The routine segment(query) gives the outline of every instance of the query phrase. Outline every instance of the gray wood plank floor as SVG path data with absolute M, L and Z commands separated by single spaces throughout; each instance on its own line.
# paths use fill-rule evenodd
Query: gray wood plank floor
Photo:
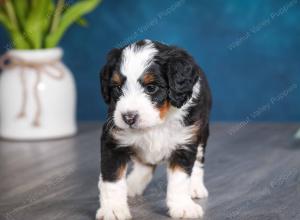
M 205 182 L 210 194 L 209 199 L 197 201 L 205 208 L 205 219 L 219 220 L 243 220 L 300 219 L 300 143 L 292 139 L 294 133 L 300 124 L 248 124 L 232 134 L 232 130 L 237 124 L 219 124 L 212 124 L 211 135 L 207 149 Z M 77 220 L 94 219 L 95 213 L 98 207 L 98 193 L 97 186 L 99 171 L 99 149 L 100 123 L 80 124 L 80 132 L 76 137 L 58 140 L 42 142 L 24 142 L 0 141 L 0 219 L 19 220 L 52 220 L 67 219 Z M 164 164 L 157 169 L 154 179 L 143 196 L 128 200 L 134 219 L 169 219 L 166 213 L 165 198 L 166 179 Z

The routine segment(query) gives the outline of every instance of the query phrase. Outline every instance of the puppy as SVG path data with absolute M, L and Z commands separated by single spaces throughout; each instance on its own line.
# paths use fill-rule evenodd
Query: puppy
M 203 182 L 203 168 L 205 148 L 209 134 L 209 117 L 211 106 L 211 93 L 205 75 L 189 54 L 185 51 L 176 47 L 149 40 L 142 40 L 119 49 L 114 49 L 107 55 L 107 61 L 100 74 L 101 88 L 103 97 L 108 106 L 108 116 L 103 128 L 101 140 L 101 174 L 99 180 L 100 199 L 101 207 L 97 212 L 96 219 L 111 219 L 122 220 L 131 218 L 130 212 L 127 201 L 127 196 L 141 195 L 153 176 L 155 166 L 163 161 L 167 161 L 167 177 L 168 181 L 166 201 L 169 211 L 169 215 L 174 218 L 198 218 L 204 215 L 202 208 L 191 199 L 207 197 L 208 193 Z M 133 169 L 126 179 L 127 162 L 133 160 Z

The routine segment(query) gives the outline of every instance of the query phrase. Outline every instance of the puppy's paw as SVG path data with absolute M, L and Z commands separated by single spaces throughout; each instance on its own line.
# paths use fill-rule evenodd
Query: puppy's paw
M 200 218 L 202 217 L 204 213 L 202 207 L 194 202 L 194 201 L 190 199 L 190 200 L 183 202 L 178 201 L 178 204 L 174 204 L 170 206 L 169 207 L 169 213 L 172 218 L 176 218 L 180 219 L 185 218 Z
M 129 197 L 133 197 L 138 196 L 143 194 L 145 187 L 144 185 L 137 180 L 133 180 L 135 179 L 129 177 L 127 180 L 127 194 Z
M 133 197 L 138 196 L 143 194 L 143 189 L 134 188 L 133 186 L 129 186 L 128 184 L 128 189 L 127 194 L 129 197 Z
M 115 207 L 107 208 L 99 208 L 96 214 L 96 220 L 125 220 L 132 219 L 130 212 L 128 207 L 124 206 L 113 206 Z
M 129 197 L 133 197 L 137 196 L 142 195 L 143 191 L 138 191 L 140 190 L 135 189 L 132 187 L 128 187 L 128 191 L 127 194 Z
M 190 194 L 193 199 L 197 199 L 209 197 L 207 196 L 209 195 L 208 191 L 203 183 L 199 182 L 194 182 L 194 183 L 192 182 L 190 190 Z

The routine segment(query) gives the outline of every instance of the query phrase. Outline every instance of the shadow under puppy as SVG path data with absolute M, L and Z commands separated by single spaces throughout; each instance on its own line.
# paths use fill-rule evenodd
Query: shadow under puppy
M 200 205 L 196 204 L 192 199 L 207 197 L 208 193 L 203 182 L 203 168 L 205 148 L 209 134 L 209 117 L 211 106 L 211 93 L 205 75 L 189 54 L 185 51 L 176 47 L 149 40 L 142 40 L 119 49 L 114 49 L 107 55 L 107 61 L 100 74 L 102 94 L 105 101 L 108 105 L 108 116 L 103 128 L 101 140 L 101 174 L 99 180 L 100 200 L 101 206 L 96 215 L 96 219 L 113 219 L 122 220 L 131 218 L 126 196 L 141 195 L 152 177 L 157 164 L 164 161 L 168 161 L 167 172 L 168 183 L 166 200 L 170 216 L 174 218 L 198 218 L 204 215 Z M 134 163 L 132 172 L 126 177 L 127 164 L 131 159 Z

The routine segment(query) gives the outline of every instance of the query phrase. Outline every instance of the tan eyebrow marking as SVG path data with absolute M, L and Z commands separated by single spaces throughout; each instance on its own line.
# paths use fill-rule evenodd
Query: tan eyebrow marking
M 113 74 L 112 78 L 112 82 L 118 85 L 121 85 L 122 84 L 122 80 L 120 74 L 119 73 L 115 71 Z
M 146 73 L 143 78 L 144 85 L 145 84 L 149 84 L 153 82 L 154 82 L 155 78 L 153 73 Z

